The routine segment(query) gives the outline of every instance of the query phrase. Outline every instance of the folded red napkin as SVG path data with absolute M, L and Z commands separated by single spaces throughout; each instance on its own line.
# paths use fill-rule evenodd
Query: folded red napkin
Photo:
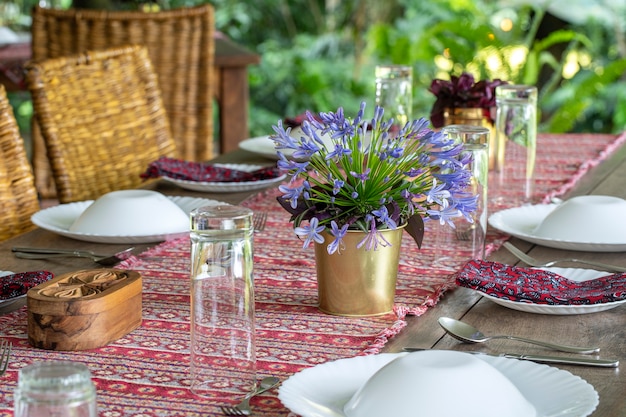
M 458 285 L 477 290 L 492 296 L 513 301 L 523 301 L 537 304 L 560 305 L 591 305 L 626 300 L 626 273 L 613 274 L 582 282 L 573 281 L 552 272 L 537 269 L 511 266 L 495 262 L 471 260 L 457 273 L 456 281 Z
M 162 157 L 158 160 L 150 163 L 146 171 L 140 175 L 143 178 L 157 178 L 163 176 L 174 179 L 202 182 L 234 182 L 255 181 L 276 178 L 282 175 L 281 171 L 276 167 L 266 167 L 250 172 L 232 169 L 199 162 L 194 162 L 165 157 Z
M 34 287 L 53 278 L 53 273 L 46 271 L 33 271 L 27 272 L 13 274 L 0 277 L 0 300 L 6 300 L 26 294 L 29 289 Z

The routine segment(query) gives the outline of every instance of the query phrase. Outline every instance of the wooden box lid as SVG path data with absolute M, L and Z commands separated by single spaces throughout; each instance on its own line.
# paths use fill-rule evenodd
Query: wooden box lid
M 134 271 L 111 269 L 80 270 L 58 276 L 29 290 L 27 294 L 28 318 L 28 332 L 29 342 L 35 347 L 54 350 L 78 350 L 91 349 L 103 346 L 126 335 L 141 325 L 142 315 L 142 279 L 140 274 Z

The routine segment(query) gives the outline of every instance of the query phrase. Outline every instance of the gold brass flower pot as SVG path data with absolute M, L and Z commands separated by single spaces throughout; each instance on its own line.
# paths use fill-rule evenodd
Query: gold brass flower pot
M 403 228 L 392 230 L 384 230 L 380 232 L 391 245 L 386 247 L 378 246 L 377 250 L 366 250 L 364 244 L 360 249 L 356 246 L 362 241 L 366 234 L 360 231 L 349 231 L 343 239 L 344 244 L 340 253 L 328 254 L 327 246 L 334 238 L 327 232 L 322 233 L 325 239 L 325 244 L 315 244 L 316 265 L 318 286 L 319 308 L 323 312 L 335 315 L 348 316 L 370 316 L 386 314 L 393 310 L 400 250 Z

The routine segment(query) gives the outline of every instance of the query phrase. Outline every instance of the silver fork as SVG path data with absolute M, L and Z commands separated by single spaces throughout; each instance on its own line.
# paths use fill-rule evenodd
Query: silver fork
M 267 377 L 262 379 L 258 387 L 246 395 L 242 401 L 238 405 L 234 406 L 222 406 L 220 407 L 222 411 L 225 415 L 236 416 L 248 416 L 251 414 L 250 399 L 255 396 L 264 392 L 274 387 L 279 384 L 280 380 L 276 377 Z
M 519 259 L 530 266 L 539 267 L 549 267 L 559 263 L 570 262 L 584 264 L 597 267 L 607 272 L 626 272 L 626 267 L 622 267 L 603 263 L 572 258 L 567 258 L 552 260 L 553 261 L 542 262 L 530 256 L 508 242 L 504 242 L 503 246 Z
M 463 241 L 467 241 L 471 240 L 473 232 L 476 227 L 475 223 L 470 225 L 471 226 L 464 228 L 460 228 L 458 225 L 456 228 L 455 234 L 456 233 L 457 240 Z
M 0 343 L 0 376 L 4 375 L 6 372 L 8 366 L 12 345 L 5 340 Z
M 45 259 L 69 257 L 90 258 L 96 263 L 106 266 L 114 265 L 132 256 L 132 251 L 135 247 L 131 247 L 111 255 L 104 255 L 96 254 L 91 251 L 68 249 L 42 248 L 27 247 L 13 247 L 12 250 L 16 257 L 27 259 Z
M 253 224 L 254 232 L 260 232 L 264 230 L 265 228 L 268 213 L 266 212 L 255 212 L 253 216 Z

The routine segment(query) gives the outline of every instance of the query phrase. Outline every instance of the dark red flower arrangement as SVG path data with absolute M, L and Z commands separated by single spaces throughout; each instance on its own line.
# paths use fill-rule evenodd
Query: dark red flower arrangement
M 496 78 L 494 81 L 483 80 L 476 82 L 472 74 L 464 73 L 459 76 L 451 76 L 450 81 L 437 79 L 433 80 L 428 91 L 434 94 L 437 98 L 431 110 L 430 119 L 434 127 L 439 128 L 444 126 L 444 109 L 463 108 L 483 108 L 485 116 L 491 120 L 491 108 L 495 106 L 495 88 L 499 85 L 507 84 L 507 82 Z

